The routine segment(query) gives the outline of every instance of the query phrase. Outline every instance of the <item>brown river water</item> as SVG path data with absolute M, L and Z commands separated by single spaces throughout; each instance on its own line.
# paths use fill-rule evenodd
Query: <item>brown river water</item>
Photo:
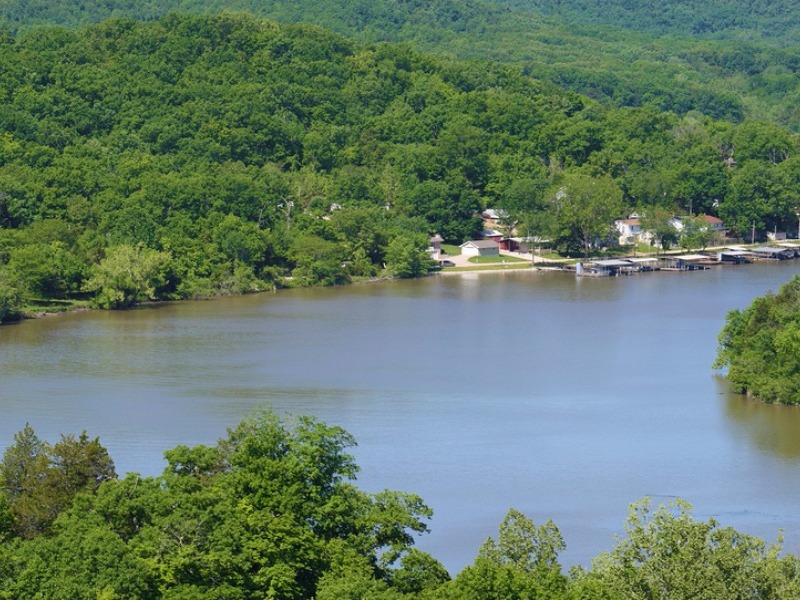
M 612 547 L 614 534 L 621 534 L 629 503 L 648 495 L 657 503 L 680 497 L 692 502 L 697 518 L 710 518 L 771 540 L 784 529 L 787 551 L 800 552 L 800 409 L 762 405 L 731 394 L 711 365 L 727 310 L 743 307 L 800 272 L 800 261 L 715 268 L 704 272 L 644 274 L 622 278 L 578 279 L 562 273 L 530 272 L 439 277 L 156 306 L 125 312 L 76 313 L 0 328 L 0 439 L 5 446 L 28 421 L 45 440 L 85 429 L 108 447 L 120 471 L 156 475 L 163 467 L 162 451 L 180 444 L 212 443 L 249 412 L 267 404 L 280 413 L 310 414 L 351 431 L 360 445 L 353 450 L 362 469 L 357 483 L 369 492 L 389 488 L 419 493 L 435 511 L 430 533 L 417 541 L 454 573 L 469 563 L 511 506 L 540 522 L 551 517 L 561 529 L 567 545 L 562 564 L 588 564 L 591 557 Z

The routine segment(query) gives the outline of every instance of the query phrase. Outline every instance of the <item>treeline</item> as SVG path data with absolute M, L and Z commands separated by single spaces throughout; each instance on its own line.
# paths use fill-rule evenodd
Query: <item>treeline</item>
M 96 438 L 65 436 L 53 446 L 39 439 L 30 425 L 17 434 L 0 461 L 0 597 L 21 600 L 39 598 L 71 600 L 95 598 L 156 599 L 275 599 L 464 600 L 704 598 L 715 599 L 796 598 L 800 592 L 800 561 L 793 555 L 780 556 L 781 548 L 714 522 L 696 522 L 687 503 L 680 501 L 655 508 L 646 500 L 633 505 L 624 534 L 613 549 L 594 558 L 591 569 L 572 568 L 567 576 L 557 557 L 565 547 L 559 528 L 551 521 L 538 526 L 517 510 L 509 510 L 496 536 L 484 542 L 472 564 L 453 576 L 433 557 L 413 547 L 417 536 L 427 532 L 432 510 L 415 494 L 391 491 L 367 494 L 353 484 L 358 468 L 348 450 L 356 443 L 348 433 L 305 416 L 287 421 L 267 411 L 244 420 L 214 446 L 177 447 L 164 453 L 167 464 L 161 477 L 117 476 L 111 458 Z
M 796 276 L 775 293 L 756 298 L 750 306 L 743 310 L 732 310 L 727 316 L 726 323 L 719 337 L 719 347 L 714 367 L 726 370 L 728 379 L 737 391 L 769 403 L 800 404 L 800 277 Z
M 793 227 L 800 186 L 796 136 L 774 125 L 750 120 L 738 125 L 689 114 L 682 117 L 648 108 L 614 109 L 530 78 L 514 68 L 494 63 L 449 61 L 419 54 L 402 45 L 364 45 L 309 26 L 282 26 L 243 15 L 200 17 L 172 15 L 152 24 L 117 19 L 79 31 L 43 29 L 0 41 L 0 319 L 10 319 L 35 299 L 85 299 L 105 307 L 123 307 L 147 299 L 186 298 L 269 289 L 284 285 L 330 285 L 388 274 L 410 278 L 428 271 L 427 238 L 437 232 L 452 244 L 467 241 L 480 231 L 479 211 L 488 206 L 507 210 L 509 230 L 551 237 L 564 253 L 582 253 L 589 241 L 607 238 L 613 219 L 633 210 L 679 214 L 717 214 L 740 233 Z
M 404 2 L 385 0 L 349 0 L 345 2 L 287 0 L 169 0 L 162 2 L 120 0 L 69 2 L 62 0 L 0 0 L 0 25 L 13 34 L 46 25 L 82 26 L 118 17 L 146 20 L 160 19 L 172 11 L 212 14 L 227 10 L 244 11 L 284 23 L 309 22 L 365 42 L 406 42 L 421 50 L 460 59 L 494 60 L 518 65 L 529 74 L 615 106 L 651 106 L 681 114 L 694 110 L 713 118 L 739 121 L 745 117 L 768 120 L 800 131 L 798 107 L 800 96 L 800 52 L 794 44 L 800 15 L 797 5 L 785 1 L 765 3 L 678 1 L 636 4 L 617 2 L 494 2 L 479 0 L 435 0 Z

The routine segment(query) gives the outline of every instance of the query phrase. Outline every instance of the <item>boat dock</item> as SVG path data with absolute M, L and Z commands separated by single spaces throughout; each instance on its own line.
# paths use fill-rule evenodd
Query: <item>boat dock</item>
M 705 270 L 713 267 L 751 263 L 758 261 L 788 260 L 800 258 L 800 244 L 790 244 L 786 243 L 776 246 L 764 246 L 752 248 L 732 247 L 699 253 L 668 255 L 653 257 L 625 257 L 609 259 L 598 259 L 580 262 L 565 268 L 581 277 L 596 277 L 625 276 L 654 271 L 675 271 L 680 272 Z

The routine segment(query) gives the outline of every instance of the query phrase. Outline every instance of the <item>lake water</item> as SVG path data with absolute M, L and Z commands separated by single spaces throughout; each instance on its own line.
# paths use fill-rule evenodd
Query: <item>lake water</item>
M 267 403 L 281 413 L 310 414 L 351 431 L 358 441 L 359 485 L 369 491 L 391 488 L 419 493 L 433 509 L 432 532 L 417 542 L 455 572 L 470 563 L 511 506 L 540 522 L 551 517 L 566 536 L 562 564 L 587 564 L 591 557 L 612 547 L 614 534 L 621 534 L 629 503 L 647 495 L 658 502 L 681 496 L 694 504 L 695 514 L 771 540 L 784 528 L 787 551 L 800 551 L 800 409 L 760 405 L 730 394 L 723 380 L 711 370 L 717 336 L 729 309 L 741 308 L 800 272 L 800 260 L 684 273 L 657 273 L 610 279 L 578 279 L 561 273 L 535 272 L 449 276 L 177 304 L 125 312 L 94 312 L 66 315 L 0 328 L 0 440 L 7 445 L 28 420 L 45 440 L 85 429 L 108 446 L 120 472 L 160 473 L 163 451 L 178 444 L 212 443 L 252 410 Z

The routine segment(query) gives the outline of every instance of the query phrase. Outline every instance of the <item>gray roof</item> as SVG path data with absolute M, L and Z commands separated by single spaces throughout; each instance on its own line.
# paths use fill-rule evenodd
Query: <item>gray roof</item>
M 631 262 L 627 260 L 615 259 L 604 259 L 593 261 L 587 265 L 590 266 L 596 266 L 612 268 L 613 267 L 628 267 L 633 266 Z
M 460 247 L 464 247 L 469 245 L 473 246 L 477 248 L 495 248 L 499 247 L 498 243 L 493 240 L 474 240 L 463 243 Z
M 750 251 L 754 253 L 767 254 L 781 254 L 786 252 L 788 248 L 768 247 L 758 247 L 753 249 Z

